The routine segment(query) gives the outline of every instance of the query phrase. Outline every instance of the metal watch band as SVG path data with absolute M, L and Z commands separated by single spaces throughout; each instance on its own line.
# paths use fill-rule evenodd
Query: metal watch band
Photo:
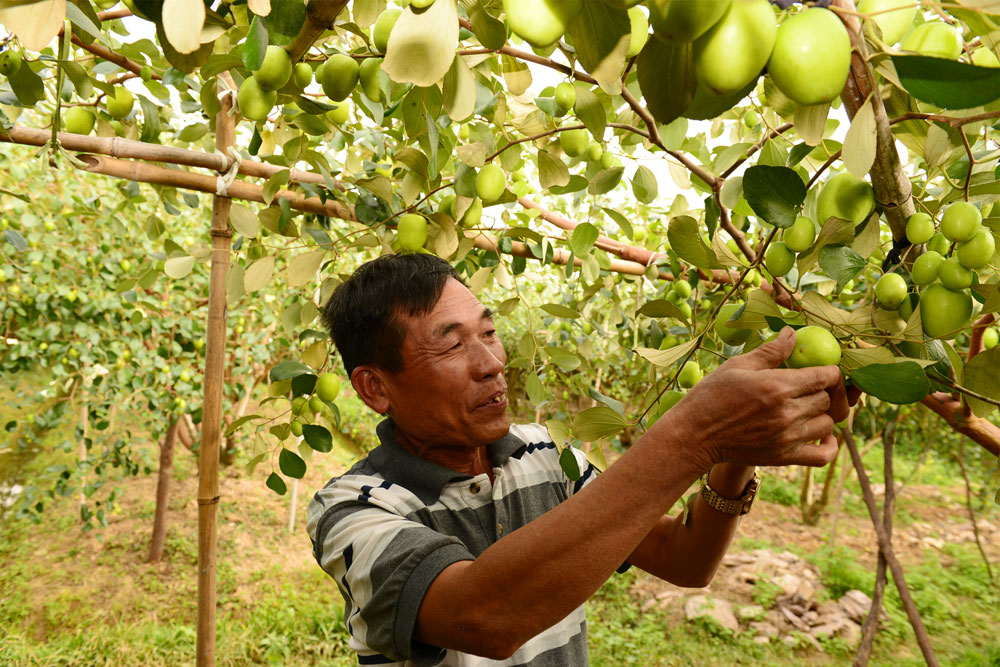
M 708 472 L 701 479 L 701 497 L 713 508 L 721 512 L 741 517 L 749 512 L 760 486 L 761 478 L 755 474 L 753 478 L 744 489 L 740 497 L 736 499 L 725 498 L 712 489 L 708 482 Z

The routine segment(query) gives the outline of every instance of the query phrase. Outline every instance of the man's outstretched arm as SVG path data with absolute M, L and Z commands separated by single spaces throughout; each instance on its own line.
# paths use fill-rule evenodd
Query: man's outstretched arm
M 643 542 L 676 500 L 713 464 L 762 465 L 823 465 L 833 459 L 838 449 L 832 437 L 831 395 L 843 395 L 842 377 L 834 367 L 788 370 L 776 368 L 791 352 L 795 338 L 788 329 L 776 341 L 724 364 L 699 384 L 608 470 L 570 499 L 491 546 L 475 560 L 456 563 L 444 569 L 427 590 L 418 616 L 415 640 L 493 658 L 506 658 L 527 640 L 550 627 L 586 601 Z M 656 563 L 671 559 L 654 543 L 649 563 L 639 554 L 644 566 L 656 568 Z

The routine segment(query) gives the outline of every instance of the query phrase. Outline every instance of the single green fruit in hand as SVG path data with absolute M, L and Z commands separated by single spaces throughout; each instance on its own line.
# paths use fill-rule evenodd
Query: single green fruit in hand
M 846 82 L 851 62 L 851 41 L 843 22 L 831 10 L 815 7 L 793 15 L 784 20 L 778 28 L 773 50 L 767 64 L 768 71 L 775 85 L 789 98 L 801 105 L 813 105 L 831 101 L 839 95 Z
M 277 92 L 262 90 L 254 77 L 247 77 L 240 86 L 237 97 L 237 103 L 241 114 L 249 119 L 260 122 L 266 120 L 275 103 L 277 96 Z
M 729 345 L 735 346 L 740 345 L 746 342 L 752 332 L 748 329 L 731 327 L 726 324 L 727 322 L 741 306 L 741 304 L 733 303 L 727 303 L 721 308 L 719 313 L 715 322 L 715 329 L 719 338 Z
M 294 65 L 292 75 L 293 83 L 297 89 L 302 90 L 309 86 L 313 80 L 313 69 L 306 63 L 300 62 Z
M 765 267 L 772 276 L 779 277 L 786 275 L 794 265 L 795 261 L 795 255 L 783 242 L 772 242 L 768 247 L 765 253 Z
M 826 365 L 836 365 L 840 363 L 841 357 L 841 351 L 840 344 L 831 332 L 818 326 L 810 325 L 799 329 L 795 332 L 796 338 L 795 347 L 785 364 L 791 368 L 801 368 Z
M 72 133 L 86 135 L 92 132 L 96 123 L 96 117 L 92 110 L 86 107 L 77 106 L 69 108 L 64 112 L 62 120 L 64 131 Z
M 22 63 L 22 58 L 19 52 L 11 48 L 7 48 L 2 52 L 0 52 L 0 73 L 8 77 L 14 74 L 19 70 Z
M 363 92 L 368 99 L 375 102 L 381 102 L 383 97 L 379 82 L 379 74 L 382 62 L 382 58 L 368 58 L 361 62 L 359 70 L 359 78 Z
M 1000 331 L 995 327 L 990 327 L 984 330 L 982 340 L 984 349 L 991 349 L 1000 343 Z
M 957 60 L 962 53 L 963 43 L 961 30 L 941 21 L 932 21 L 919 25 L 902 41 L 901 48 L 906 51 L 912 51 L 922 55 L 953 60 Z
M 280 46 L 268 45 L 261 66 L 253 75 L 261 89 L 269 91 L 275 91 L 285 86 L 292 74 L 292 64 L 288 52 Z
M 767 62 L 774 46 L 777 30 L 774 13 L 768 0 L 734 0 L 720 20 L 694 42 L 694 54 L 695 74 L 698 81 L 716 95 L 727 95 L 738 91 L 757 79 Z
M 334 108 L 326 112 L 326 116 L 330 121 L 339 126 L 348 121 L 349 117 L 349 106 L 345 100 L 334 105 Z
M 630 44 L 626 54 L 626 58 L 631 58 L 639 54 L 647 41 L 649 30 L 649 23 L 645 13 L 638 7 L 633 7 L 627 10 L 630 22 Z
M 693 360 L 688 360 L 683 366 L 677 377 L 678 385 L 685 388 L 690 388 L 694 386 L 702 379 L 702 372 L 698 363 Z
M 655 0 L 648 3 L 650 14 L 650 22 L 653 27 L 655 37 L 667 43 L 683 43 L 693 41 L 705 33 L 720 20 L 729 8 L 732 0 Z
M 427 221 L 423 216 L 416 214 L 404 214 L 398 223 L 397 234 L 400 249 L 406 252 L 416 252 L 422 248 L 427 239 L 428 233 L 428 228 Z
M 966 202 L 956 202 L 948 207 L 943 214 L 940 225 L 942 234 L 951 241 L 960 242 L 969 240 L 974 236 L 981 226 L 982 216 L 980 210 L 973 204 Z
M 106 96 L 105 103 L 108 114 L 115 119 L 121 119 L 127 117 L 132 110 L 134 103 L 134 99 L 133 95 L 129 90 L 122 86 L 116 86 L 113 90 L 113 94 Z
M 483 207 L 483 203 L 481 199 L 477 197 L 472 202 L 462 217 L 461 224 L 466 228 L 470 228 L 478 226 L 481 221 Z
M 824 225 L 830 217 L 834 217 L 848 220 L 856 225 L 865 221 L 874 209 L 875 202 L 873 189 L 867 182 L 854 176 L 847 172 L 843 172 L 835 175 L 828 180 L 821 189 L 817 204 L 817 214 L 820 225 Z
M 392 29 L 402 13 L 402 10 L 395 8 L 391 8 L 383 11 L 377 19 L 372 29 L 372 38 L 373 44 L 376 50 L 381 53 L 385 53 Z
M 965 267 L 971 269 L 978 269 L 987 265 L 992 258 L 996 250 L 995 240 L 990 230 L 981 227 L 970 239 L 959 244 L 956 250 L 957 260 Z
M 322 373 L 317 380 L 315 388 L 315 395 L 324 401 L 333 402 L 339 394 L 341 384 L 339 376 L 333 373 Z
M 486 204 L 490 204 L 500 199 L 506 188 L 506 177 L 502 169 L 493 163 L 482 166 L 478 173 L 475 180 L 476 184 L 476 192 L 479 198 Z
M 907 239 L 911 244 L 918 245 L 928 242 L 934 235 L 935 231 L 934 222 L 930 215 L 921 211 L 910 216 L 907 221 L 906 228 L 906 235 Z
M 567 156 L 572 157 L 578 157 L 584 154 L 589 145 L 590 136 L 586 129 L 577 129 L 560 132 L 559 141 L 560 145 Z
M 953 256 L 943 261 L 938 267 L 938 278 L 945 287 L 952 290 L 959 290 L 969 287 L 973 281 L 973 271 L 962 265 L 957 257 Z
M 962 327 L 967 324 L 972 314 L 973 307 L 971 294 L 966 290 L 954 291 L 938 283 L 927 286 L 921 293 L 919 305 L 923 329 L 926 335 L 932 338 L 954 338 Z
M 782 237 L 784 243 L 790 251 L 798 252 L 803 252 L 809 249 L 812 245 L 815 239 L 815 225 L 812 219 L 805 216 L 798 216 L 792 226 L 784 230 Z
M 345 100 L 351 93 L 357 84 L 360 76 L 360 68 L 357 62 L 351 57 L 341 54 L 336 54 L 329 57 L 317 73 L 317 77 L 327 97 L 336 102 Z
M 905 279 L 900 275 L 896 273 L 889 273 L 882 276 L 877 282 L 875 288 L 875 292 L 877 300 L 880 306 L 886 309 L 897 309 L 906 297 L 907 293 L 907 287 Z
M 927 285 L 932 283 L 937 279 L 939 266 L 944 262 L 944 257 L 938 252 L 929 250 L 917 258 L 914 262 L 911 269 L 911 280 L 917 285 Z
M 936 252 L 943 256 L 949 252 L 950 247 L 950 243 L 943 233 L 936 233 L 927 244 L 927 250 Z
M 576 99 L 576 90 L 574 85 L 569 82 L 562 82 L 556 86 L 554 93 L 554 100 L 558 109 L 564 114 L 573 109 Z
M 912 24 L 917 10 L 918 3 L 913 0 L 861 0 L 857 6 L 858 13 L 870 15 L 870 20 L 877 24 L 882 34 L 883 41 L 890 45 L 895 44 Z
M 544 48 L 553 44 L 560 39 L 568 27 L 576 18 L 582 8 L 582 0 L 504 0 L 503 3 L 507 24 L 514 33 L 535 47 Z

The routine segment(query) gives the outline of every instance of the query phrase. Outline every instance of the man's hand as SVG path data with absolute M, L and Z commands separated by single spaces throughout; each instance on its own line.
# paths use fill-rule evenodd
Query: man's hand
M 838 451 L 833 432 L 834 424 L 846 418 L 849 408 L 848 395 L 840 372 L 834 365 L 799 369 L 778 368 L 794 350 L 795 336 L 791 328 L 784 328 L 777 339 L 741 356 L 728 360 L 695 387 L 650 430 L 653 434 L 661 427 L 689 434 L 699 439 L 690 443 L 693 455 L 703 458 L 704 470 L 717 463 L 727 462 L 745 465 L 798 465 L 821 466 L 833 460 Z

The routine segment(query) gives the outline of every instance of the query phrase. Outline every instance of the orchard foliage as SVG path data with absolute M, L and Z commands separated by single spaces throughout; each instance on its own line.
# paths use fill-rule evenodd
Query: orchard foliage
M 270 487 L 283 493 L 287 477 L 302 477 L 310 450 L 328 451 L 340 418 L 337 403 L 314 395 L 317 378 L 334 367 L 317 315 L 332 290 L 364 259 L 383 252 L 431 252 L 446 258 L 502 317 L 514 406 L 545 422 L 557 443 L 615 438 L 624 445 L 723 359 L 755 347 L 786 325 L 819 328 L 849 380 L 880 400 L 909 405 L 939 391 L 967 400 L 973 419 L 994 414 L 1000 397 L 1000 349 L 980 350 L 1000 301 L 995 238 L 999 231 L 1000 10 L 972 0 L 935 2 L 847 1 L 801 5 L 753 0 L 537 0 L 436 0 L 419 4 L 288 0 L 129 0 L 127 7 L 45 0 L 0 10 L 8 35 L 0 60 L 4 125 L 66 130 L 212 152 L 220 93 L 237 97 L 239 160 L 270 166 L 257 203 L 233 205 L 234 254 L 226 283 L 231 313 L 252 319 L 231 341 L 246 360 L 248 338 L 260 338 L 249 358 L 267 362 L 269 388 L 258 412 L 241 416 L 227 430 L 253 433 L 252 466 L 268 461 Z M 105 234 L 98 260 L 116 297 L 132 299 L 125 330 L 142 336 L 90 341 L 79 363 L 118 369 L 125 349 L 152 339 L 159 371 L 140 378 L 149 409 L 169 410 L 181 391 L 176 369 L 195 364 L 200 323 L 191 320 L 190 295 L 205 293 L 207 249 L 176 242 L 161 221 L 182 216 L 186 229 L 208 228 L 180 207 L 207 219 L 205 202 L 160 184 L 155 201 L 123 205 L 129 217 L 145 219 L 153 249 L 130 271 L 122 270 L 123 234 L 108 232 L 122 215 L 94 202 L 80 204 Z M 6 240 L 5 286 L 20 352 L 3 363 L 38 363 L 31 346 L 54 338 L 51 319 L 10 291 L 33 275 L 27 217 L 19 215 Z M 67 166 L 80 164 L 51 135 L 46 151 Z M 942 257 L 916 279 L 914 262 L 927 248 Z M 303 213 L 297 192 L 340 217 Z M 56 289 L 60 309 L 80 309 Z

